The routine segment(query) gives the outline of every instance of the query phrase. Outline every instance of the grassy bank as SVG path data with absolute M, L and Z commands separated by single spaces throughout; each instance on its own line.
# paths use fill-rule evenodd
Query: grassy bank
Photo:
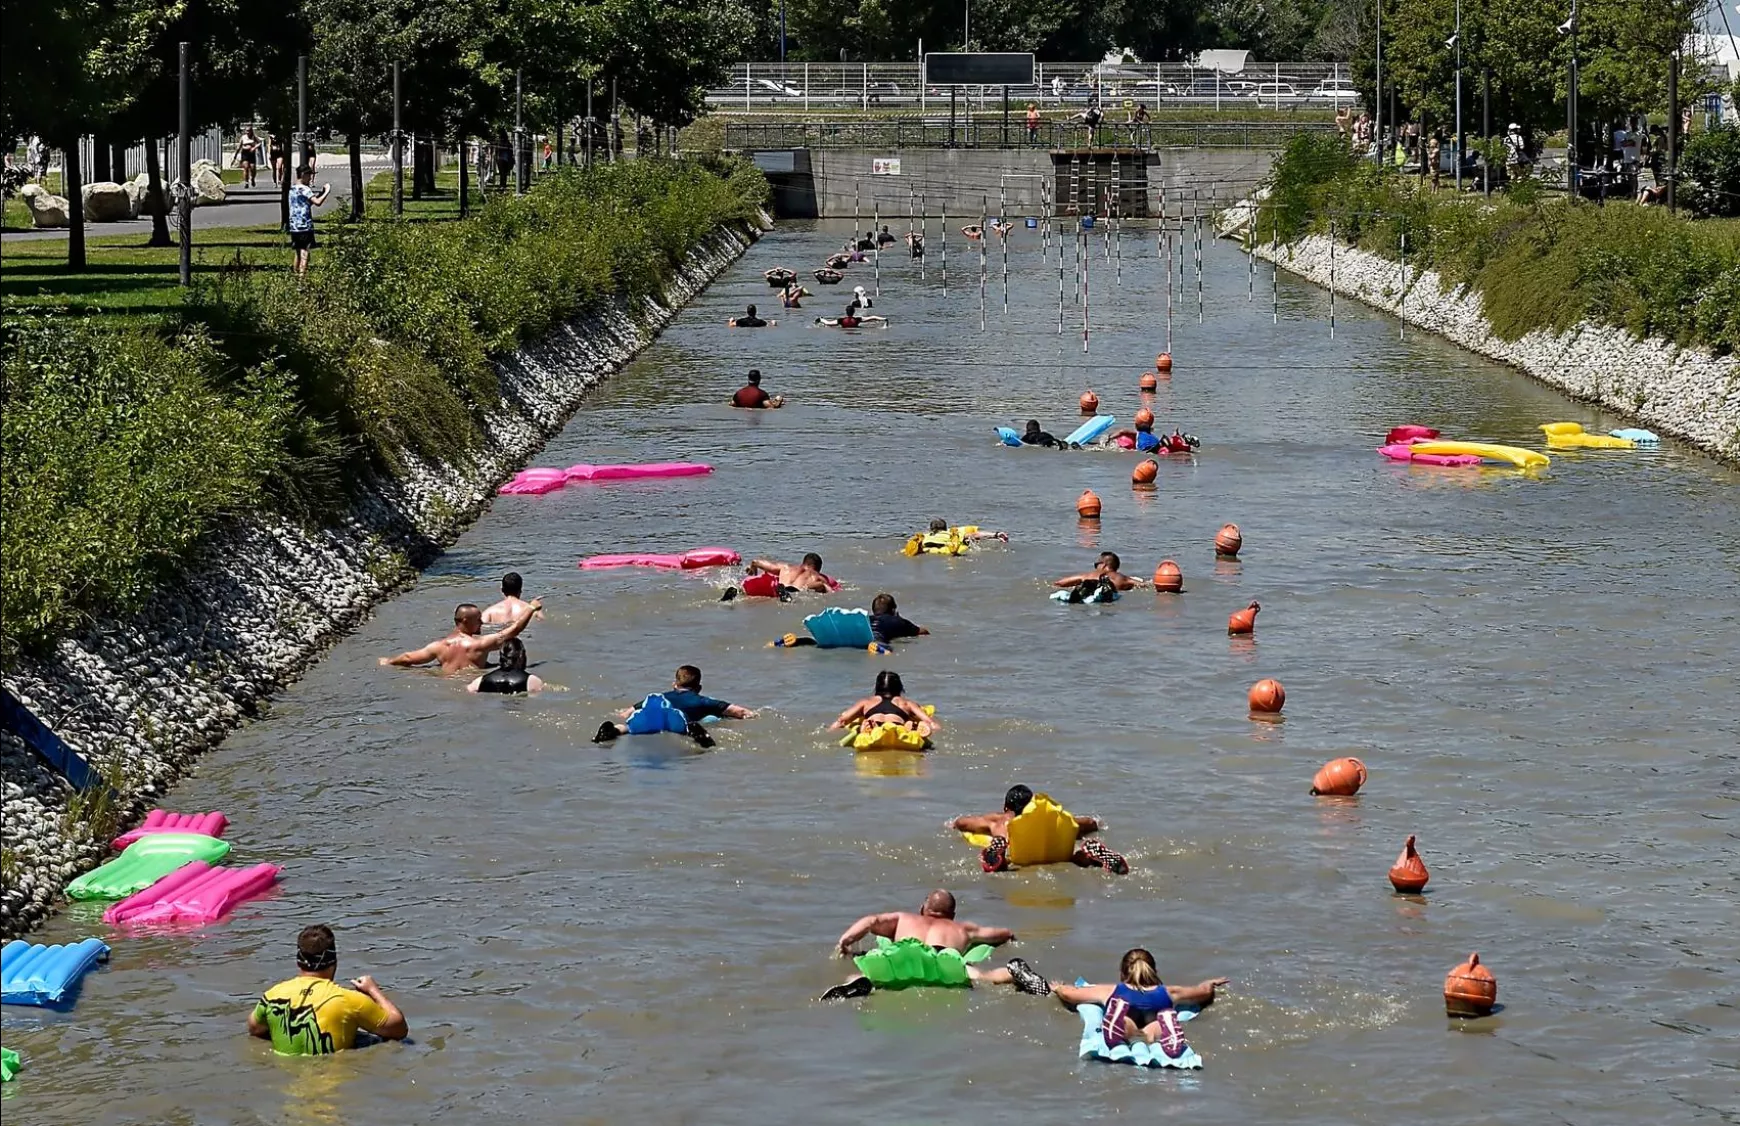
M 751 220 L 765 197 L 765 181 L 752 168 L 643 161 L 544 177 L 527 197 L 495 197 L 468 221 L 323 224 L 315 268 L 305 280 L 290 275 L 281 249 L 267 263 L 236 254 L 202 275 L 185 302 L 147 317 L 99 317 L 9 308 L 0 332 L 4 369 L 0 483 L 8 500 L 0 514 L 0 640 L 6 655 L 49 642 L 93 617 L 137 606 L 217 523 L 233 515 L 269 509 L 313 522 L 344 510 L 347 483 L 366 471 L 394 472 L 404 452 L 459 458 L 479 444 L 478 418 L 500 400 L 492 360 L 601 301 L 656 293 L 693 247 L 721 224 Z
M 1271 196 L 1261 206 L 1254 229 L 1264 241 L 1274 232 L 1285 243 L 1308 233 L 1329 234 L 1367 251 L 1399 260 L 1405 235 L 1409 265 L 1437 271 L 1447 286 L 1468 285 L 1480 296 L 1487 319 L 1502 338 L 1513 340 L 1536 328 L 1564 332 L 1583 319 L 1620 327 L 1639 337 L 1651 336 L 1728 355 L 1740 347 L 1740 220 L 1693 219 L 1620 201 L 1597 206 L 1544 197 L 1530 186 L 1491 200 L 1434 193 L 1416 177 L 1396 175 L 1355 160 L 1333 137 L 1300 136 L 1293 139 L 1274 168 Z

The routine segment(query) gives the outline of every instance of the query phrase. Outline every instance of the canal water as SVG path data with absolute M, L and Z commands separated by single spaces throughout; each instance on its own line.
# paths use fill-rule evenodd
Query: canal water
M 898 253 L 883 256 L 877 307 L 893 324 L 849 333 L 803 323 L 844 303 L 837 289 L 764 331 L 725 329 L 776 264 L 809 272 L 848 228 L 782 227 L 702 295 L 638 361 L 599 390 L 535 464 L 703 459 L 714 475 L 503 498 L 456 546 L 165 798 L 169 808 L 228 812 L 237 861 L 284 864 L 281 890 L 197 932 L 122 936 L 70 1014 L 7 1008 L 4 1039 L 29 1065 L 6 1092 L 6 1120 L 24 1123 L 654 1123 L 1100 1121 L 1132 1116 L 1204 1123 L 1702 1122 L 1740 1115 L 1739 845 L 1740 476 L 1689 449 L 1557 455 L 1545 471 L 1410 469 L 1372 452 L 1400 422 L 1539 448 L 1539 423 L 1574 419 L 1599 432 L 1623 422 L 1342 300 L 1331 339 L 1326 292 L 1281 278 L 1274 324 L 1266 268 L 1252 281 L 1235 246 L 1208 244 L 1200 324 L 1193 266 L 1176 296 L 1176 368 L 1149 400 L 1161 424 L 1200 436 L 1198 457 L 1167 459 L 1150 494 L 1130 490 L 1131 455 L 1000 448 L 991 428 L 1032 418 L 1064 434 L 1088 386 L 1124 421 L 1165 337 L 1165 276 L 1150 232 L 1090 242 L 1087 354 L 1072 292 L 1058 333 L 1057 268 L 1024 229 L 1013 242 L 1006 316 L 999 247 L 991 247 L 981 324 L 978 254 L 951 237 L 945 298 L 935 222 L 925 275 Z M 829 946 L 860 914 L 916 907 L 938 885 L 958 894 L 963 917 L 1016 930 L 1016 952 L 1053 978 L 1111 980 L 1125 948 L 1147 945 L 1168 981 L 1230 976 L 1222 1001 L 1189 1027 L 1205 1070 L 1157 1073 L 1078 1061 L 1079 1020 L 1056 1003 L 1001 991 L 910 991 L 827 1005 L 812 999 L 846 974 Z M 277 1058 L 242 1027 L 260 989 L 292 974 L 296 930 L 316 921 L 337 929 L 342 977 L 372 973 L 407 1011 L 414 1038 L 318 1061 Z M 562 688 L 534 699 L 478 698 L 431 674 L 377 668 L 376 658 L 440 637 L 458 600 L 486 601 L 510 568 L 547 600 L 548 619 L 527 634 L 538 674 Z M 1110 822 L 1104 839 L 1131 858 L 1127 877 L 1061 867 L 987 876 L 944 818 L 994 808 L 1015 781 Z M 789 560 L 814 549 L 846 587 L 828 600 L 719 602 L 727 572 L 578 571 L 583 555 L 720 545 Z M 600 719 L 667 683 L 679 663 L 699 664 L 709 692 L 762 713 L 722 727 L 709 754 L 664 736 L 591 743 Z M 823 726 L 889 667 L 946 723 L 932 755 L 853 758 Z M 860 606 L 881 590 L 933 633 L 888 656 L 766 647 L 821 604 Z M 1145 577 L 1164 556 L 1182 565 L 1186 593 L 1074 608 L 1047 601 L 1047 579 L 1090 567 L 1102 548 Z M 1501 1011 L 1474 1023 L 1445 1019 L 1443 976 L 1476 949 L 1499 977 Z M 1010 542 L 954 560 L 903 557 L 902 539 L 934 517 L 1007 531 Z M 1306 790 L 1323 760 L 1351 753 L 1371 772 L 1357 799 L 1314 799 Z M 1397 897 L 1384 874 L 1411 833 L 1433 874 L 1424 897 Z M 751 366 L 789 406 L 753 415 L 723 405 Z M 1248 719 L 1246 687 L 1272 675 L 1288 688 L 1284 723 Z M 95 907 L 70 906 L 38 937 L 51 942 L 107 932 Z M 1226 615 L 1254 599 L 1263 605 L 1254 639 L 1228 639 Z M 1217 564 L 1212 536 L 1228 520 L 1244 529 L 1243 557 Z M 1090 486 L 1105 499 L 1100 523 L 1078 523 L 1073 503 Z

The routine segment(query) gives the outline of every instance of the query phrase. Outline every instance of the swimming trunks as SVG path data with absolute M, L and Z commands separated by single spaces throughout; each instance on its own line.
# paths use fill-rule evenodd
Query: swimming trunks
M 373 1032 L 388 1021 L 386 1010 L 367 995 L 316 976 L 298 976 L 267 989 L 254 1009 L 254 1018 L 268 1025 L 274 1050 L 285 1055 L 322 1055 L 353 1048 L 358 1028 Z
M 754 385 L 749 385 L 737 390 L 733 396 L 733 406 L 741 408 L 766 408 L 771 398 L 761 387 Z
M 506 669 L 498 668 L 486 673 L 481 679 L 476 690 L 480 693 L 507 694 L 526 694 L 529 690 L 530 674 L 524 669 Z

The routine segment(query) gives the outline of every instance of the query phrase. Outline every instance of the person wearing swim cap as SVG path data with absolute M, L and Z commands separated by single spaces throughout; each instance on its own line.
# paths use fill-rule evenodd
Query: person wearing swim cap
M 746 310 L 746 315 L 728 320 L 728 327 L 766 327 L 778 322 L 764 320 L 757 315 L 757 307 L 753 304 L 748 304 Z
M 1161 982 L 1152 953 L 1143 948 L 1132 948 L 1122 956 L 1117 984 L 1076 985 L 1046 980 L 1021 959 L 1012 960 L 1009 967 L 1018 990 L 1038 996 L 1053 995 L 1071 1011 L 1084 1004 L 1102 1006 L 1106 1014 L 1100 1030 L 1108 1049 L 1139 1040 L 1160 1045 L 1168 1055 L 1177 1056 L 1185 1043 L 1176 1011 L 1178 1004 L 1199 1008 L 1213 1004 L 1218 988 L 1230 984 L 1229 977 L 1210 978 L 1194 985 L 1168 987 Z
M 995 813 L 959 816 L 948 824 L 958 832 L 986 835 L 992 839 L 981 853 L 981 862 L 984 872 L 1008 871 L 1008 830 L 1010 822 L 1024 811 L 1034 798 L 1030 788 L 1017 783 L 1006 792 L 1003 811 Z M 1130 870 L 1126 859 L 1091 835 L 1102 830 L 1103 826 L 1095 817 L 1075 815 L 1078 843 L 1071 861 L 1081 867 L 1097 867 L 1114 874 L 1127 874 Z
M 734 392 L 731 405 L 738 408 L 751 409 L 775 409 L 781 407 L 784 401 L 782 396 L 771 396 L 761 388 L 762 373 L 757 369 L 753 369 L 748 373 L 746 385 Z
M 482 611 L 473 603 L 461 603 L 454 611 L 455 631 L 447 637 L 393 657 L 380 657 L 378 663 L 383 666 L 412 667 L 438 662 L 443 673 L 448 675 L 467 670 L 488 668 L 487 655 L 522 632 L 542 607 L 542 599 L 534 599 L 524 604 L 519 614 L 500 631 L 487 636 L 482 634 Z
M 467 685 L 467 690 L 474 693 L 495 694 L 523 694 L 539 692 L 546 686 L 541 679 L 527 671 L 527 654 L 524 644 L 516 638 L 505 642 L 500 648 L 499 662 L 495 668 Z
M 1055 580 L 1052 584 L 1055 588 L 1066 589 L 1075 588 L 1087 583 L 1108 585 L 1113 590 L 1123 592 L 1138 588 L 1142 583 L 1120 572 L 1121 559 L 1115 552 L 1103 551 L 1098 557 L 1093 571 L 1068 576 Z
M 687 722 L 687 734 L 703 747 L 713 747 L 714 741 L 703 725 L 703 719 L 712 718 L 753 719 L 757 713 L 749 709 L 701 694 L 701 669 L 692 665 L 682 665 L 676 670 L 672 689 L 662 693 L 664 700 L 682 713 Z M 593 739 L 595 743 L 609 742 L 626 733 L 626 728 L 608 721 L 601 724 Z M 637 709 L 629 708 L 619 712 L 619 719 L 627 720 Z
M 860 285 L 854 287 L 851 305 L 854 310 L 861 308 L 867 309 L 873 307 L 873 303 L 864 286 Z
M 864 916 L 851 925 L 836 942 L 836 952 L 841 959 L 853 957 L 855 944 L 868 937 L 877 936 L 895 942 L 914 937 L 937 951 L 951 950 L 963 955 L 977 945 L 1000 946 L 1015 940 L 1014 932 L 1006 928 L 985 926 L 956 918 L 957 904 L 954 896 L 946 890 L 938 889 L 930 892 L 918 913 L 888 912 Z M 824 993 L 821 1000 L 867 996 L 875 988 L 870 979 L 860 974 Z M 966 969 L 969 982 L 989 984 L 1015 984 L 1015 977 L 1007 968 L 982 971 L 969 964 Z
M 812 552 L 804 555 L 800 563 L 796 565 L 770 559 L 754 559 L 748 564 L 747 573 L 751 576 L 762 573 L 775 575 L 780 587 L 800 592 L 831 593 L 837 587 L 822 572 L 823 561 L 819 554 Z
M 483 625 L 503 626 L 514 620 L 529 605 L 521 597 L 523 586 L 522 577 L 516 572 L 507 572 L 501 580 L 501 590 L 504 597 L 484 610 L 482 614 Z M 533 618 L 542 619 L 541 611 L 536 611 Z
M 903 683 L 898 673 L 886 669 L 878 672 L 873 695 L 857 701 L 828 726 L 830 730 L 844 729 L 854 724 L 860 732 L 868 732 L 881 725 L 891 723 L 929 738 L 940 726 L 931 713 L 918 703 L 905 697 Z
M 385 1040 L 404 1040 L 409 1033 L 405 1015 L 368 974 L 353 980 L 349 988 L 335 984 L 337 953 L 333 931 L 323 924 L 305 927 L 298 935 L 296 961 L 299 974 L 266 990 L 247 1018 L 247 1029 L 251 1036 L 271 1040 L 275 1051 L 288 1055 L 324 1055 L 353 1048 L 358 1030 Z
M 895 599 L 888 593 L 878 593 L 872 601 L 869 618 L 873 639 L 883 645 L 899 639 L 930 635 L 930 631 L 913 623 L 899 614 Z
M 883 224 L 876 236 L 876 241 L 879 246 L 892 244 L 897 241 L 896 237 L 891 233 L 887 224 Z

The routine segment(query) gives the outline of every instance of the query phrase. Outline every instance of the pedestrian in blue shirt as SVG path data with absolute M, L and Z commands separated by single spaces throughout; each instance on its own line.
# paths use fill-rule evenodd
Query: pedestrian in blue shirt
M 312 186 L 313 169 L 305 165 L 298 169 L 297 182 L 289 191 L 289 232 L 294 255 L 294 273 L 300 277 L 306 274 L 310 250 L 315 246 L 313 209 L 325 202 L 330 192 L 331 184 L 324 184 L 317 193 Z

